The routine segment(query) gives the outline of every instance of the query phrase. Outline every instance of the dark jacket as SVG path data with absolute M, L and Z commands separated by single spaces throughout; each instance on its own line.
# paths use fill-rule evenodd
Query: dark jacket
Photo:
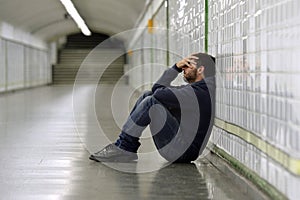
M 171 82 L 175 79 L 182 70 L 178 68 L 175 64 L 172 68 L 167 69 L 156 83 L 152 87 L 153 96 L 165 106 L 178 121 L 180 124 L 180 128 L 185 135 L 192 137 L 192 143 L 190 147 L 187 151 L 193 154 L 197 153 L 196 157 L 198 157 L 200 149 L 202 150 L 201 146 L 206 144 L 210 134 L 212 125 L 211 123 L 214 117 L 215 88 L 215 77 L 208 77 L 203 80 L 190 84 L 178 86 L 171 86 Z

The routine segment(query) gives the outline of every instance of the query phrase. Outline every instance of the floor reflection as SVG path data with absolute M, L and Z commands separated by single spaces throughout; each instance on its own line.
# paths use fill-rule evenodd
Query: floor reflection
M 195 164 L 172 164 L 158 171 L 155 176 L 151 184 L 151 191 L 148 196 L 154 199 L 160 198 L 158 199 L 209 199 L 209 194 L 206 182 L 202 174 L 200 174 Z

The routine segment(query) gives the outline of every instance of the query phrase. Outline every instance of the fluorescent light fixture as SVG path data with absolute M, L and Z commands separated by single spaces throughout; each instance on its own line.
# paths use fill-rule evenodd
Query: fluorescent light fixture
M 71 0 L 60 0 L 61 2 L 64 6 L 69 14 L 73 19 L 77 25 L 81 30 L 81 31 L 84 35 L 89 36 L 91 35 L 91 32 L 87 26 L 84 21 L 79 14 Z

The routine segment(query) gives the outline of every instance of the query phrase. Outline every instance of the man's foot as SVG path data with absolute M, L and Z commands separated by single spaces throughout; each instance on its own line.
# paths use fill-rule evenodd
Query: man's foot
M 99 162 L 128 162 L 133 161 L 138 159 L 138 157 L 136 153 L 129 152 L 121 149 L 117 147 L 117 146 L 113 144 L 110 144 L 98 152 L 93 154 L 88 158 L 91 160 L 93 160 Z

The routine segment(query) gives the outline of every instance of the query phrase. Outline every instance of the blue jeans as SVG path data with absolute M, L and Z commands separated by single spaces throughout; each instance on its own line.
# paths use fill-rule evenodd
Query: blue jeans
M 145 128 L 149 125 L 154 142 L 156 147 L 161 155 L 168 160 L 174 162 L 188 162 L 197 158 L 199 152 L 192 151 L 189 147 L 189 151 L 181 152 L 175 148 L 168 145 L 176 135 L 178 131 L 179 127 L 179 123 L 175 117 L 171 114 L 169 110 L 162 105 L 158 100 L 153 97 L 151 91 L 147 91 L 138 99 L 136 103 L 122 129 L 119 139 L 115 142 L 116 146 L 127 151 L 133 152 L 137 152 L 140 145 L 139 138 Z M 184 143 L 181 138 L 176 138 L 175 147 Z

